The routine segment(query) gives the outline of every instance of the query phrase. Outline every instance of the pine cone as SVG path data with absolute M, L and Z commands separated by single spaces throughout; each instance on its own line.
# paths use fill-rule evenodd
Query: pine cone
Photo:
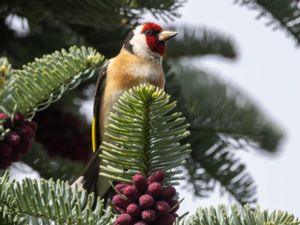
M 2 121 L 2 126 L 6 129 L 11 129 L 6 135 L 4 139 L 0 141 L 0 169 L 5 169 L 9 167 L 12 163 L 20 160 L 21 156 L 26 154 L 31 148 L 33 138 L 37 129 L 37 124 L 33 121 L 26 121 L 24 116 L 18 112 L 17 112 L 12 120 L 7 114 L 0 112 L 0 118 Z
M 176 212 L 178 208 L 178 202 L 175 198 L 176 192 L 175 188 L 170 186 L 164 188 L 162 184 L 165 178 L 165 171 L 156 171 L 146 178 L 140 174 L 135 174 L 132 178 L 132 184 L 119 183 L 115 186 L 115 190 L 117 190 L 118 194 L 114 195 L 112 199 L 112 204 L 116 212 L 120 214 L 114 225 L 172 225 L 177 217 Z

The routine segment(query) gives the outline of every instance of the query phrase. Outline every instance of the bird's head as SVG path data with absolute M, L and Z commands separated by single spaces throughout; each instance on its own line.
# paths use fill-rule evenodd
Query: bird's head
M 158 25 L 154 23 L 149 22 L 142 25 L 137 26 L 135 29 L 130 32 L 126 40 L 125 39 L 124 47 L 132 53 L 141 57 L 148 58 L 161 58 L 164 56 L 166 49 L 166 41 L 170 39 L 175 36 L 176 36 L 177 32 L 164 30 L 163 28 Z

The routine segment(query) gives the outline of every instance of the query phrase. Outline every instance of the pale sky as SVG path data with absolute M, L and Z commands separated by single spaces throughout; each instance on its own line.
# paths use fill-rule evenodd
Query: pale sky
M 295 41 L 287 36 L 283 30 L 274 31 L 269 27 L 265 27 L 267 19 L 256 20 L 257 11 L 252 11 L 234 4 L 232 0 L 221 1 L 217 0 L 191 0 L 179 11 L 183 16 L 174 22 L 178 23 L 198 25 L 217 29 L 233 37 L 237 44 L 240 55 L 239 61 L 232 62 L 214 57 L 199 61 L 200 66 L 206 68 L 239 87 L 256 101 L 266 113 L 284 129 L 286 137 L 282 144 L 280 153 L 275 156 L 264 155 L 256 152 L 241 153 L 242 160 L 246 163 L 248 169 L 254 178 L 258 187 L 258 204 L 264 209 L 279 209 L 288 211 L 296 216 L 300 217 L 300 183 L 299 179 L 300 165 L 300 154 L 298 141 L 300 137 L 300 109 L 299 105 L 300 87 L 299 65 L 300 49 L 295 47 Z M 193 212 L 196 206 L 216 205 L 220 203 L 232 204 L 226 195 L 221 198 L 218 191 L 209 199 L 196 199 L 190 194 L 183 192 L 180 194 L 186 198 L 181 208 L 181 212 Z

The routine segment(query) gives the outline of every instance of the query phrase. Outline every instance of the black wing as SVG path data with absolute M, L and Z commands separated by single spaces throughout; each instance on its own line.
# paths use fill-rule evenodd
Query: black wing
M 93 192 L 97 193 L 97 186 L 99 170 L 99 162 L 100 164 L 99 151 L 100 151 L 99 147 L 101 143 L 101 137 L 99 127 L 99 121 L 101 110 L 101 99 L 105 85 L 106 81 L 106 76 L 108 63 L 101 68 L 98 79 L 96 87 L 96 92 L 95 96 L 93 114 L 92 129 L 92 133 L 93 151 L 96 152 L 85 167 L 82 172 L 80 176 L 73 184 L 80 184 L 83 188 L 89 192 Z
M 108 64 L 107 62 L 102 68 L 99 74 L 99 76 L 96 87 L 96 92 L 94 102 L 93 114 L 92 127 L 92 142 L 93 152 L 96 152 L 98 149 L 101 143 L 100 126 L 100 121 L 99 121 L 101 110 L 101 99 L 105 85 L 106 81 L 106 76 Z

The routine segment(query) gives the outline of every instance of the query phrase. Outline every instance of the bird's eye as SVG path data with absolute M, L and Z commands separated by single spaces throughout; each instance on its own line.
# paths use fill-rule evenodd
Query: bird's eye
M 148 36 L 153 35 L 153 31 L 151 30 L 147 30 L 146 32 L 145 30 L 145 35 Z

